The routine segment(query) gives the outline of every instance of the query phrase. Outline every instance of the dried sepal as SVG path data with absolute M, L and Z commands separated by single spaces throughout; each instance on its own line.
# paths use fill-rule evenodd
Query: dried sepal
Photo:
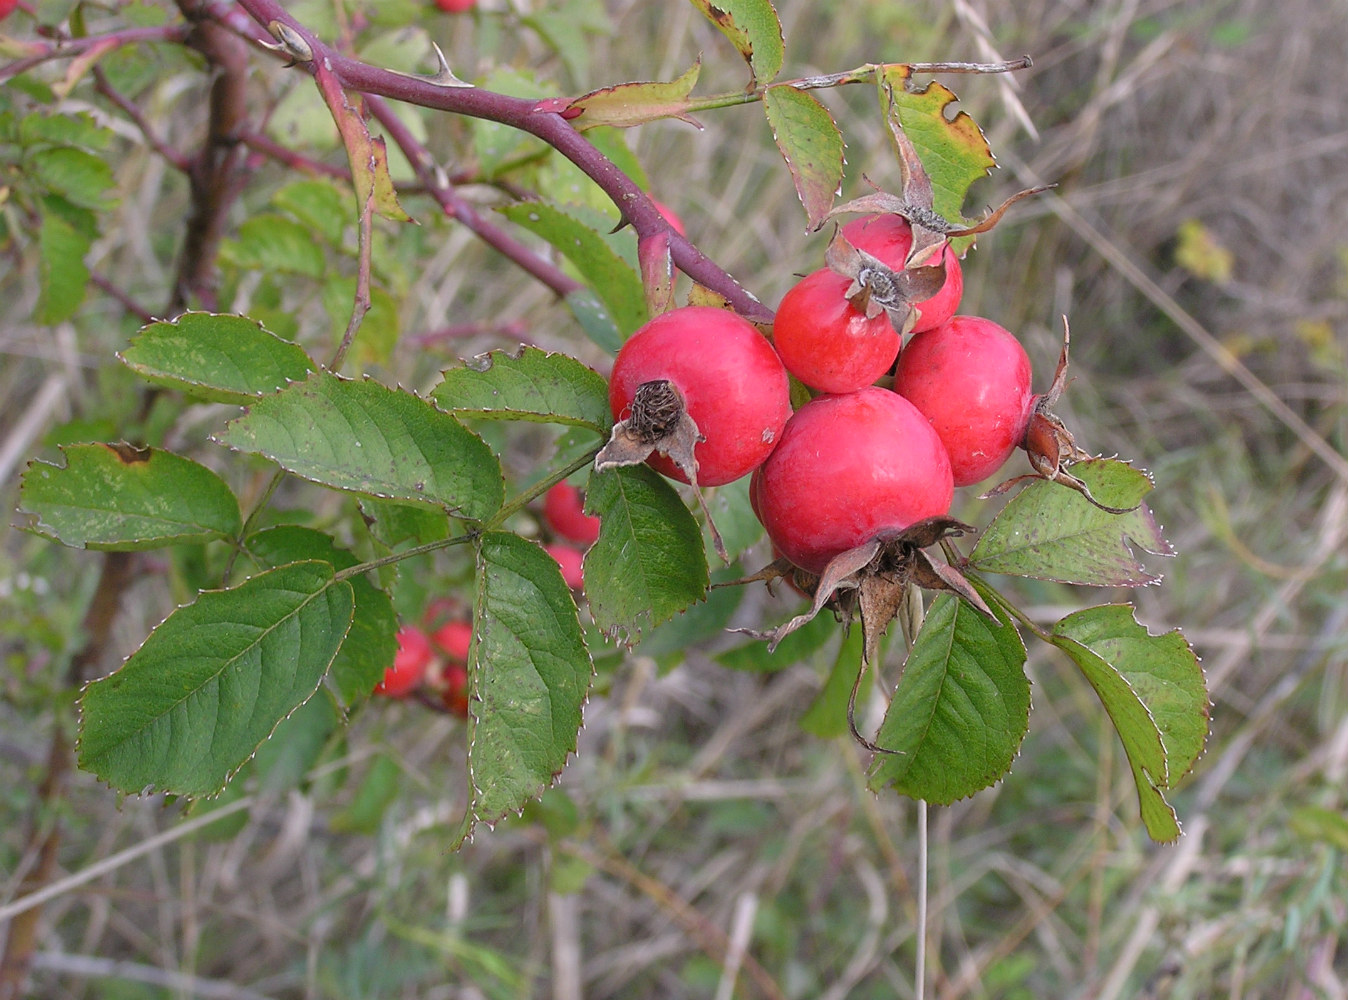
M 921 315 L 917 304 L 935 295 L 943 286 L 946 276 L 944 258 L 937 265 L 909 267 L 896 272 L 873 255 L 852 245 L 838 228 L 825 252 L 826 265 L 835 273 L 852 279 L 845 293 L 853 307 L 871 320 L 883 311 L 887 314 L 894 329 L 902 336 L 907 336 Z
M 695 448 L 705 437 L 687 411 L 683 396 L 671 381 L 660 379 L 640 384 L 634 393 L 628 417 L 614 425 L 609 442 L 595 455 L 594 468 L 600 472 L 617 467 L 641 464 L 655 452 L 668 457 L 686 477 L 704 514 L 717 554 L 725 564 L 729 563 L 728 553 L 698 483 Z
M 1034 472 L 1006 480 L 981 495 L 983 499 L 1001 495 L 1020 483 L 1035 479 L 1043 479 L 1063 485 L 1078 492 L 1091 504 L 1108 513 L 1125 514 L 1137 509 L 1140 503 L 1124 508 L 1109 506 L 1096 499 L 1085 482 L 1070 472 L 1068 467 L 1071 463 L 1096 457 L 1078 446 L 1070 430 L 1052 410 L 1071 380 L 1068 376 L 1070 339 L 1070 328 L 1064 315 L 1064 335 L 1062 348 L 1051 386 L 1037 401 L 1028 423 L 1023 445 Z

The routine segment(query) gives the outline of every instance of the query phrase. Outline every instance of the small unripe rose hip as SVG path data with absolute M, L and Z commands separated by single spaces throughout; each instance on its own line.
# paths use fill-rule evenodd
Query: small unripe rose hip
M 884 311 L 871 318 L 855 308 L 845 295 L 852 280 L 825 268 L 809 274 L 786 292 L 777 310 L 773 330 L 773 341 L 786 369 L 811 388 L 830 393 L 849 392 L 870 384 L 888 371 L 899 351 L 900 338 Z
M 420 685 L 434 657 L 429 638 L 424 632 L 414 626 L 407 626 L 400 630 L 397 637 L 398 649 L 392 665 L 386 669 L 383 679 L 374 689 L 375 693 L 393 697 L 404 697 Z
M 581 546 L 588 547 L 598 539 L 601 526 L 600 518 L 584 513 L 582 495 L 578 489 L 563 480 L 551 487 L 544 496 L 543 513 L 547 524 L 557 536 Z
M 884 533 L 897 533 L 917 521 L 947 513 L 954 492 L 949 460 L 930 423 L 909 402 L 887 389 L 869 386 L 852 393 L 820 396 L 803 405 L 788 422 L 775 451 L 755 474 L 750 491 L 751 500 L 774 546 L 794 564 L 814 574 L 821 574 L 831 559 Z
M 704 439 L 692 449 L 697 462 L 697 481 L 702 486 L 716 486 L 736 480 L 759 466 L 772 450 L 791 411 L 788 375 L 772 345 L 746 320 L 726 310 L 703 306 L 686 306 L 659 315 L 635 332 L 619 351 L 610 379 L 609 396 L 614 419 L 636 424 L 633 402 L 642 386 L 676 389 L 677 401 Z M 647 463 L 664 475 L 688 483 L 688 477 L 664 454 L 651 454 Z
M 892 269 L 899 270 L 903 268 L 912 243 L 911 225 L 899 215 L 885 214 L 856 219 L 843 226 L 842 234 L 852 246 L 872 255 Z M 930 298 L 916 304 L 920 315 L 911 332 L 920 332 L 942 324 L 957 311 L 962 297 L 963 281 L 961 264 L 948 243 L 943 249 L 940 259 L 944 260 L 946 271 L 945 281 L 940 290 Z M 932 259 L 926 264 L 935 264 L 937 259 Z
M 1031 391 L 1032 364 L 1021 344 L 1009 331 L 989 320 L 971 316 L 954 316 L 943 325 L 914 336 L 901 352 L 895 375 L 894 389 L 927 417 L 949 453 L 955 486 L 976 484 L 995 473 L 1023 441 L 1035 398 Z

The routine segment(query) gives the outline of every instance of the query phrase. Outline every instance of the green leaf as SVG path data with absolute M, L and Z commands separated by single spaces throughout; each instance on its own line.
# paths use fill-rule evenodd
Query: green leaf
M 323 278 L 328 267 L 322 246 L 303 224 L 272 212 L 251 216 L 239 226 L 237 239 L 222 247 L 222 256 L 237 267 L 271 273 L 297 274 L 316 279 Z
M 864 634 L 861 628 L 853 628 L 846 633 L 822 689 L 800 719 L 801 729 L 822 739 L 836 738 L 848 732 L 847 709 L 858 670 L 863 656 Z M 859 700 L 865 695 L 867 682 L 863 679 L 862 686 L 858 693 Z M 813 626 L 813 621 L 806 628 Z
M 44 212 L 39 231 L 40 273 L 40 293 L 35 313 L 36 322 L 46 325 L 56 324 L 72 317 L 83 302 L 90 274 L 83 260 L 91 246 L 90 238 L 65 219 L 51 212 Z
M 601 234 L 573 216 L 549 204 L 531 202 L 504 206 L 499 210 L 512 221 L 540 236 L 568 258 L 609 311 L 614 323 L 625 337 L 646 321 L 645 291 L 639 275 L 605 240 Z
M 449 537 L 450 522 L 444 511 L 439 509 L 366 497 L 361 499 L 361 507 L 372 536 L 385 546 L 391 549 L 405 542 L 423 544 Z
M 331 245 L 338 248 L 343 247 L 346 227 L 354 221 L 350 208 L 350 190 L 344 191 L 326 180 L 303 180 L 290 183 L 276 192 L 272 199 L 274 206 L 288 212 L 311 231 L 320 235 Z
M 488 532 L 479 541 L 473 646 L 470 652 L 470 706 L 469 769 L 472 793 L 459 842 L 468 837 L 477 821 L 492 823 L 517 810 L 551 783 L 575 749 L 582 709 L 594 669 L 584 641 L 575 603 L 554 560 L 536 543 L 506 532 Z
M 767 88 L 763 95 L 764 109 L 778 147 L 787 162 L 798 194 L 807 214 L 808 228 L 812 231 L 822 225 L 828 214 L 843 180 L 844 154 L 843 138 L 827 109 L 810 93 L 784 85 Z
M 522 161 L 548 154 L 548 147 L 539 140 L 508 125 L 483 119 L 472 119 L 470 125 L 477 162 L 485 180 L 492 180 Z M 511 97 L 537 99 L 550 91 L 553 85 L 542 82 L 528 72 L 509 67 L 495 67 L 478 82 L 483 90 Z
M 629 82 L 596 90 L 570 102 L 564 113 L 574 127 L 583 130 L 602 125 L 629 127 L 665 118 L 676 118 L 696 124 L 688 115 L 689 96 L 697 81 L 701 67 L 700 59 L 676 80 L 669 82 Z
M 780 21 L 770 0 L 690 0 L 693 4 L 730 40 L 749 64 L 755 80 L 759 85 L 765 85 L 777 76 L 784 62 L 784 43 Z
M 746 476 L 738 480 L 707 491 L 707 506 L 716 527 L 720 533 L 729 558 L 733 561 L 764 537 L 764 530 L 753 510 L 749 497 L 750 477 Z M 704 537 L 707 542 L 711 542 L 710 532 L 704 527 Z
M 349 705 L 369 695 L 393 661 L 397 651 L 398 622 L 390 596 L 371 581 L 369 573 L 349 578 L 354 594 L 353 620 L 346 639 L 331 666 L 331 676 L 344 703 Z M 304 560 L 326 561 L 337 572 L 356 565 L 359 561 L 354 554 L 338 547 L 331 536 L 308 527 L 284 525 L 264 530 L 246 540 L 246 547 L 264 566 L 273 567 Z
M 63 447 L 64 468 L 38 461 L 30 464 L 22 477 L 19 512 L 37 517 L 30 530 L 73 547 L 109 550 L 137 550 L 235 537 L 241 526 L 239 504 L 225 482 L 211 470 L 188 459 L 160 449 L 137 449 L 129 445 L 80 444 Z
M 672 485 L 644 464 L 589 475 L 584 511 L 601 517 L 600 537 L 586 554 L 584 564 L 587 596 L 594 621 L 610 636 L 622 634 L 628 641 L 644 628 L 652 628 L 705 597 L 710 579 L 699 526 Z
M 912 142 L 932 183 L 934 198 L 933 209 L 941 216 L 952 222 L 964 220 L 963 207 L 972 184 L 988 175 L 996 164 L 986 139 L 974 119 L 962 110 L 951 116 L 950 111 L 958 102 L 958 97 L 941 83 L 933 81 L 920 90 L 911 89 L 911 68 L 906 65 L 890 66 L 880 79 L 880 99 L 883 113 L 896 115 L 904 131 Z M 973 236 L 951 241 L 960 249 L 973 242 Z M 889 93 L 893 95 L 894 107 L 889 106 Z
M 385 814 L 397 799 L 404 779 L 403 771 L 395 759 L 387 754 L 377 754 L 360 784 L 352 801 L 340 812 L 333 816 L 329 826 L 335 831 L 342 833 L 360 833 L 368 836 L 376 833 Z
M 1162 795 L 1192 768 L 1202 751 L 1208 732 L 1208 698 L 1201 667 L 1194 653 L 1178 630 L 1155 636 L 1135 620 L 1131 605 L 1106 605 L 1070 614 L 1054 626 L 1051 641 L 1075 661 L 1096 691 L 1121 738 L 1134 775 L 1143 821 L 1154 840 L 1172 842 L 1180 833 L 1176 817 Z
M 221 444 L 246 452 L 263 454 L 297 476 L 331 487 L 384 498 L 436 503 L 466 518 L 483 521 L 501 507 L 505 488 L 499 463 L 487 444 L 453 418 L 408 391 L 391 389 L 371 380 L 352 381 L 319 371 L 306 380 L 255 402 L 246 415 L 231 422 L 217 438 Z
M 607 308 L 589 288 L 581 288 L 570 293 L 565 297 L 565 301 L 585 334 L 594 344 L 615 355 L 625 340 L 623 333 L 619 330 Z
M 109 208 L 113 201 L 104 193 L 115 186 L 116 181 L 111 168 L 106 160 L 87 151 L 66 146 L 38 150 L 27 157 L 27 168 L 31 177 L 49 191 L 62 196 L 73 204 L 95 210 Z
M 322 755 L 330 738 L 340 724 L 339 713 L 332 697 L 321 688 L 316 694 L 282 721 L 269 739 L 262 744 L 245 771 L 259 776 L 262 789 L 270 792 L 286 791 L 300 786 Z
M 47 145 L 78 147 L 94 151 L 105 151 L 111 144 L 116 135 L 112 130 L 99 124 L 91 114 L 84 112 L 73 114 L 49 114 L 41 112 L 32 112 L 24 117 L 20 123 L 16 140 L 18 144 L 27 147 Z
M 943 593 L 933 602 L 909 654 L 901 679 L 874 742 L 893 753 L 877 754 L 871 765 L 868 784 L 873 791 L 890 785 L 904 795 L 945 805 L 992 785 L 1009 770 L 1028 727 L 1030 688 L 1024 672 L 1025 647 L 1014 625 L 1001 612 L 994 623 L 964 600 Z
M 1339 811 L 1318 806 L 1306 805 L 1295 809 L 1290 816 L 1290 827 L 1297 836 L 1309 841 L 1325 843 L 1341 852 L 1348 852 L 1348 817 Z
M 172 613 L 116 673 L 86 685 L 80 700 L 81 718 L 77 749 L 80 766 L 119 790 L 133 794 L 149 789 L 193 797 L 216 794 L 285 718 L 314 694 L 347 633 L 354 605 L 351 585 L 334 580 L 330 564 L 303 561 L 266 572 L 233 589 L 202 593 L 195 603 Z
M 255 321 L 244 316 L 189 312 L 172 321 L 152 323 L 141 329 L 118 358 L 150 383 L 171 387 L 208 401 L 245 404 L 304 379 L 317 367 L 302 348 L 272 334 Z
M 979 571 L 1095 586 L 1138 586 L 1157 583 L 1161 577 L 1148 573 L 1133 554 L 1130 543 L 1152 554 L 1174 554 L 1145 505 L 1122 515 L 1102 510 L 1070 487 L 1038 479 L 1012 498 L 984 531 L 970 557 L 969 567 Z M 1083 480 L 1100 503 L 1123 509 L 1138 504 L 1153 487 L 1147 474 L 1117 460 L 1097 459 L 1072 464 L 1071 472 Z
M 525 346 L 513 353 L 501 350 L 482 355 L 445 371 L 441 382 L 430 393 L 436 405 L 446 412 L 471 418 L 521 420 L 581 426 L 606 436 L 612 424 L 606 381 L 591 369 L 567 355 Z

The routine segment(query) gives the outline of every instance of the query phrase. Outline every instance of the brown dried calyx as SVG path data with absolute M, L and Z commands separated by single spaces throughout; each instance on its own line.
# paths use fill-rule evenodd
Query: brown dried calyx
M 643 463 L 655 452 L 668 457 L 687 479 L 705 516 L 717 553 L 725 563 L 729 561 L 721 536 L 716 528 L 698 483 L 695 446 L 706 438 L 689 414 L 682 394 L 672 381 L 662 379 L 641 383 L 634 392 L 628 418 L 615 424 L 609 442 L 596 454 L 594 468 L 598 471 Z
M 1070 380 L 1067 376 L 1069 364 L 1070 329 L 1065 315 L 1063 345 L 1053 381 L 1048 392 L 1039 397 L 1029 420 L 1023 445 L 1034 472 L 1003 481 L 979 497 L 987 498 L 1005 493 L 1019 483 L 1034 479 L 1044 479 L 1064 485 L 1076 491 L 1097 508 L 1112 514 L 1124 514 L 1137 509 L 1140 503 L 1124 509 L 1103 504 L 1094 497 L 1086 483 L 1069 471 L 1069 463 L 1097 457 L 1080 448 L 1062 420 L 1052 411 Z
M 883 534 L 832 559 L 817 579 L 781 558 L 744 582 L 788 577 L 814 597 L 810 609 L 775 629 L 766 631 L 739 630 L 769 642 L 769 650 L 773 650 L 783 639 L 812 620 L 827 605 L 849 626 L 859 616 L 864 638 L 863 664 L 849 702 L 848 718 L 853 737 L 872 752 L 889 752 L 858 733 L 854 720 L 855 700 L 865 666 L 877 662 L 880 638 L 908 605 L 913 587 L 953 592 L 991 618 L 995 616 L 951 559 L 960 560 L 946 539 L 973 531 L 972 527 L 946 515 L 921 520 L 901 531 Z M 936 560 L 926 549 L 940 543 L 948 560 Z
M 946 272 L 944 257 L 934 265 L 913 265 L 896 272 L 874 256 L 853 246 L 839 229 L 835 233 L 826 251 L 825 260 L 830 270 L 853 280 L 845 293 L 853 307 L 870 319 L 885 311 L 899 336 L 906 336 L 917 322 L 920 312 L 915 305 L 938 293 L 945 282 Z

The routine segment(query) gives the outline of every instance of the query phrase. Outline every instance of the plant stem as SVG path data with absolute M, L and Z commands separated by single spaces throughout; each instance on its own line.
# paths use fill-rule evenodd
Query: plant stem
M 916 953 L 914 979 L 914 988 L 916 1000 L 923 1000 L 925 993 L 925 967 L 926 937 L 928 913 L 928 869 L 929 865 L 928 846 L 928 803 L 924 800 L 919 799 L 917 828 L 918 842 L 918 857 L 917 861 L 919 872 L 917 885 L 918 895 L 917 906 Z

